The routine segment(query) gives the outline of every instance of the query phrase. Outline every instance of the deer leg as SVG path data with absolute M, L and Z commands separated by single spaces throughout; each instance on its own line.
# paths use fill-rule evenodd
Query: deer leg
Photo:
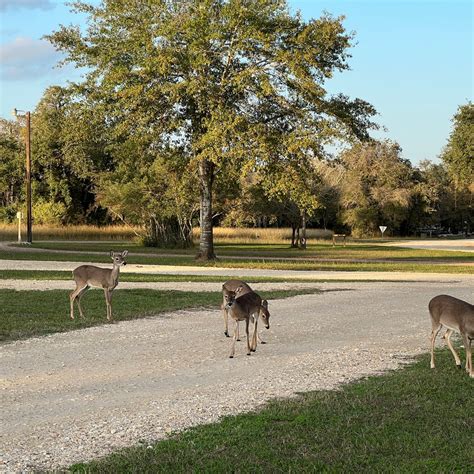
M 240 342 L 240 338 L 239 325 L 239 321 L 236 321 L 236 328 L 237 334 L 237 338 L 236 340 Z
M 230 353 L 229 358 L 233 358 L 235 353 L 235 347 L 236 337 L 237 333 L 238 321 L 235 321 L 234 331 L 234 335 Z
M 107 320 L 111 321 L 113 319 L 112 316 L 111 297 L 112 292 L 110 290 L 106 289 L 104 289 L 105 297 L 106 301 L 107 313 Z
M 77 297 L 81 292 L 84 288 L 85 287 L 80 288 L 79 286 L 76 286 L 76 289 L 70 293 L 70 318 L 73 319 L 74 319 L 74 302 Z
M 75 296 L 76 290 L 75 290 L 70 293 L 70 319 L 75 319 L 74 314 L 74 300 L 76 296 L 76 294 Z
M 454 357 L 456 365 L 460 368 L 461 368 L 461 361 L 451 342 L 450 338 L 454 330 L 448 329 L 445 334 L 444 336 L 446 340 L 446 342 Z
M 225 299 L 222 306 L 223 312 L 224 324 L 225 328 L 224 333 L 226 337 L 230 337 L 228 331 L 228 313 L 226 308 L 226 304 Z
M 260 335 L 257 331 L 257 339 L 258 343 L 262 344 L 266 344 L 266 342 L 265 341 L 261 339 Z
M 471 341 L 466 334 L 462 334 L 464 344 L 466 353 L 466 370 L 469 374 L 470 377 L 474 378 L 474 373 L 472 365 L 472 358 Z
M 430 365 L 432 369 L 435 368 L 434 357 L 434 350 L 435 340 L 437 335 L 442 327 L 441 324 L 436 325 L 438 326 L 433 325 L 431 336 L 431 361 Z
M 247 355 L 251 355 L 251 351 L 249 333 L 249 317 L 247 317 L 246 320 L 246 330 L 247 348 Z
M 256 350 L 257 344 L 257 338 L 258 332 L 257 328 L 258 324 L 258 315 L 254 317 L 254 329 L 252 337 L 252 345 L 251 347 L 253 352 L 257 351 Z
M 84 314 L 82 309 L 81 302 L 82 297 L 84 294 L 89 288 L 89 286 L 85 286 L 79 293 L 77 296 L 77 304 L 79 309 L 80 315 L 81 318 L 85 318 Z

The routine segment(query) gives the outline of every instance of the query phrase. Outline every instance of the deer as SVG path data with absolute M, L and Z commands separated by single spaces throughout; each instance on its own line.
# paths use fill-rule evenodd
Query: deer
M 240 288 L 236 290 L 237 297 L 231 298 L 226 307 L 228 314 L 235 322 L 233 341 L 229 358 L 233 358 L 235 354 L 235 343 L 238 337 L 238 327 L 239 321 L 245 321 L 246 327 L 247 349 L 247 355 L 251 355 L 251 352 L 255 352 L 257 347 L 258 319 L 260 315 L 267 329 L 271 328 L 269 322 L 270 316 L 268 308 L 268 302 L 264 300 L 256 293 L 252 291 L 239 296 Z M 249 324 L 252 319 L 254 323 L 254 329 L 252 337 L 252 343 L 250 343 L 249 334 Z
M 222 287 L 223 297 L 223 302 L 221 308 L 223 311 L 224 322 L 225 328 L 224 333 L 226 337 L 230 337 L 228 330 L 228 313 L 227 306 L 229 302 L 233 301 L 236 298 L 238 290 L 238 296 L 241 296 L 247 293 L 254 292 L 249 285 L 243 281 L 234 279 L 232 279 L 225 282 Z
M 432 323 L 431 342 L 431 360 L 430 365 L 432 369 L 435 368 L 434 357 L 434 350 L 435 340 L 441 328 L 444 326 L 447 330 L 444 336 L 448 346 L 454 357 L 456 365 L 461 369 L 461 361 L 450 340 L 451 335 L 454 331 L 460 333 L 463 340 L 466 353 L 466 370 L 470 377 L 474 378 L 474 372 L 472 364 L 472 358 L 471 343 L 474 338 L 474 305 L 448 295 L 438 295 L 429 302 L 429 311 Z
M 241 280 L 232 279 L 225 282 L 222 287 L 223 297 L 223 302 L 221 308 L 223 311 L 224 322 L 225 328 L 224 333 L 226 337 L 230 337 L 228 330 L 228 313 L 226 305 L 231 301 L 237 297 L 253 291 L 251 287 L 245 282 Z M 262 344 L 266 344 L 266 342 L 260 338 L 260 334 L 257 333 L 258 342 Z M 239 326 L 237 322 L 237 341 L 240 341 L 239 330 Z M 253 316 L 250 321 L 253 323 Z
M 76 288 L 70 295 L 70 318 L 74 320 L 74 302 L 76 299 L 81 318 L 85 318 L 81 305 L 81 299 L 85 292 L 91 287 L 103 288 L 105 296 L 107 311 L 107 320 L 111 321 L 113 319 L 111 302 L 112 292 L 118 284 L 120 267 L 126 264 L 125 258 L 128 253 L 128 249 L 121 252 L 110 251 L 110 256 L 113 262 L 113 269 L 103 268 L 90 265 L 82 265 L 74 269 L 72 273 L 76 284 Z

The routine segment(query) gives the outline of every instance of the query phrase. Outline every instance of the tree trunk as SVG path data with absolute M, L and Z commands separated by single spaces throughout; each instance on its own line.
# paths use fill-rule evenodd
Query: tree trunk
M 306 213 L 307 212 L 303 211 L 302 216 L 302 234 L 300 242 L 300 247 L 301 249 L 306 250 Z
M 297 248 L 298 246 L 299 231 L 299 227 L 297 227 L 294 225 L 292 225 L 292 233 L 291 248 Z M 298 236 L 297 234 L 298 231 Z
M 298 246 L 300 239 L 300 227 L 292 224 L 292 239 L 291 248 L 298 248 Z
M 206 159 L 202 159 L 199 166 L 200 182 L 200 241 L 199 252 L 196 258 L 204 261 L 217 259 L 214 252 L 213 241 L 212 207 L 212 187 L 214 175 L 214 164 Z

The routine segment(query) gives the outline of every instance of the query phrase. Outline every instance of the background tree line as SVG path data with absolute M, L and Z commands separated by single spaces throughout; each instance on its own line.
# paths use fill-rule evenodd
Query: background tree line
M 218 174 L 214 204 L 214 224 L 226 226 L 265 227 L 292 227 L 296 232 L 301 230 L 305 214 L 307 225 L 348 232 L 356 236 L 376 235 L 380 224 L 388 225 L 393 235 L 413 235 L 421 228 L 438 228 L 455 232 L 473 229 L 473 163 L 468 154 L 473 147 L 474 106 L 469 104 L 460 108 L 454 119 L 453 131 L 441 156 L 441 164 L 424 161 L 416 167 L 401 157 L 401 149 L 395 142 L 373 141 L 355 144 L 334 157 L 318 158 L 298 164 L 284 164 L 281 169 L 235 168 Z M 199 182 L 197 169 L 188 166 L 180 154 L 163 157 L 150 153 L 147 143 L 136 139 L 116 144 L 102 124 L 93 124 L 64 88 L 54 87 L 48 89 L 32 115 L 33 199 L 35 223 L 58 224 L 103 224 L 122 222 L 150 228 L 145 239 L 163 245 L 189 244 L 192 227 L 199 224 Z M 0 218 L 2 222 L 14 222 L 17 211 L 24 206 L 25 194 L 24 178 L 25 168 L 24 130 L 17 121 L 0 120 Z M 462 140 L 463 127 L 466 131 Z
M 87 68 L 83 82 L 66 88 L 53 87 L 46 90 L 32 117 L 33 137 L 34 218 L 36 222 L 99 223 L 118 221 L 144 226 L 146 242 L 151 245 L 190 246 L 192 226 L 201 227 L 199 257 L 213 259 L 212 225 L 292 226 L 295 246 L 309 224 L 362 235 L 374 234 L 380 224 L 388 225 L 393 234 L 408 235 L 422 226 L 438 226 L 456 231 L 472 225 L 473 161 L 473 105 L 460 107 L 440 166 L 427 162 L 416 168 L 402 158 L 397 143 L 373 141 L 368 133 L 378 126 L 371 120 L 376 111 L 369 103 L 340 94 L 329 96 L 324 86 L 336 71 L 345 71 L 353 36 L 344 30 L 342 19 L 327 15 L 307 22 L 289 12 L 285 0 L 169 0 L 108 1 L 96 7 L 77 1 L 73 8 L 89 17 L 87 32 L 75 27 L 62 27 L 48 39 L 67 55 L 67 60 Z M 23 201 L 23 144 L 19 124 L 3 120 L 0 129 L 0 219 L 10 221 Z M 326 153 L 326 144 L 345 143 L 345 151 L 332 158 Z

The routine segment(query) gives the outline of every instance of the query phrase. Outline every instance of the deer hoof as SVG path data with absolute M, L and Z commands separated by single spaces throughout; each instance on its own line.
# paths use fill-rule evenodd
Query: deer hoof
M 462 369 L 462 365 L 461 364 L 457 364 L 457 367 L 460 369 Z
M 234 356 L 232 355 L 230 355 L 229 358 L 234 358 Z
M 224 331 L 224 335 L 227 337 L 230 337 L 227 331 Z

